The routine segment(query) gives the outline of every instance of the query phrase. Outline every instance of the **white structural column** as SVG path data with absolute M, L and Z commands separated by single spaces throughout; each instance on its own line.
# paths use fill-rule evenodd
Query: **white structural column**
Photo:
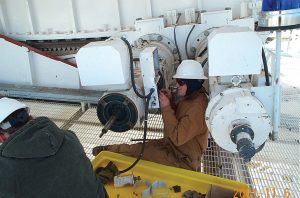
M 148 18 L 152 18 L 153 17 L 152 14 L 153 16 L 152 11 L 152 0 L 146 0 L 146 6 L 147 16 Z
M 33 51 L 29 51 L 28 49 L 28 60 L 30 68 L 30 72 L 31 82 L 32 85 L 36 84 L 36 77 L 32 74 L 34 74 L 34 63 L 33 59 L 34 53 Z
M 198 10 L 201 11 L 203 10 L 203 0 L 198 0 Z
M 272 136 L 273 140 L 277 140 L 278 139 L 279 127 L 280 123 L 281 103 L 281 95 L 280 78 L 280 74 L 281 54 L 281 31 L 276 31 L 276 61 L 275 68 L 271 68 L 274 69 L 274 72 L 271 72 L 274 74 L 272 82 L 272 84 L 274 87 L 274 104 L 273 123 L 273 132 Z
M 125 24 L 122 24 L 122 20 L 123 21 L 121 17 L 122 16 L 121 12 L 121 8 L 120 1 L 123 1 L 121 0 L 115 0 L 117 9 L 115 10 L 119 10 L 117 11 L 119 12 L 114 14 L 116 15 L 117 14 L 119 19 L 119 27 L 120 29 L 118 30 L 121 30 L 123 25 Z
M 76 5 L 74 1 L 75 0 L 69 0 L 70 6 L 70 13 L 71 21 L 72 29 L 73 33 L 77 33 L 78 31 L 77 22 L 77 18 Z
M 6 23 L 5 16 L 4 1 L 0 1 L 0 22 L 3 28 L 4 35 L 5 34 L 9 33 L 8 32 L 8 29 L 6 28 L 8 28 Z
M 31 34 L 35 34 L 35 26 L 33 16 L 32 18 L 33 9 L 32 9 L 30 0 L 23 0 L 25 1 L 25 5 L 27 14 L 27 16 L 29 27 Z

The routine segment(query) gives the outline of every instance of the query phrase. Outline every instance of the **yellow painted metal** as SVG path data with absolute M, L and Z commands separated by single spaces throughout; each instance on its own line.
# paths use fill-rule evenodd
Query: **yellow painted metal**
M 125 175 L 133 174 L 135 177 L 140 176 L 142 181 L 134 186 L 114 187 L 112 183 L 105 186 L 105 187 L 110 197 L 128 198 L 132 197 L 136 198 L 141 197 L 141 192 L 148 188 L 143 181 L 148 180 L 152 182 L 159 180 L 166 182 L 168 189 L 170 188 L 169 192 L 168 197 L 175 198 L 182 198 L 182 193 L 188 190 L 194 190 L 203 194 L 207 193 L 212 185 L 227 189 L 233 190 L 235 192 L 232 198 L 239 197 L 248 198 L 248 185 L 243 183 L 213 176 L 197 172 L 163 165 L 147 161 L 142 160 L 134 167 L 129 172 L 122 174 Z M 130 166 L 134 162 L 135 158 L 130 157 L 108 151 L 104 151 L 99 153 L 92 161 L 93 168 L 94 170 L 99 167 L 105 167 L 109 161 L 113 161 L 120 171 Z M 171 187 L 176 185 L 181 186 L 181 193 L 176 193 L 171 190 Z

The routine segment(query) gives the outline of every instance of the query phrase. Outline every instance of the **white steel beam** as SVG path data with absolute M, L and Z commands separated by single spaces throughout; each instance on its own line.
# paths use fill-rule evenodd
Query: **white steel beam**
M 203 0 L 198 0 L 197 2 L 198 6 L 198 10 L 201 11 L 203 10 Z
M 152 11 L 152 6 L 151 1 L 153 0 L 146 0 L 146 6 L 147 16 L 148 18 L 152 18 L 153 17 L 152 14 L 153 16 Z
M 70 4 L 70 13 L 71 21 L 72 29 L 73 33 L 77 33 L 78 32 L 77 21 L 77 13 L 74 0 L 69 0 Z
M 0 22 L 2 26 L 4 34 L 7 34 L 8 32 L 7 26 L 5 18 L 5 16 L 4 12 L 5 12 L 4 6 L 5 6 L 3 2 L 5 1 L 0 1 Z
M 31 33 L 34 34 L 35 34 L 35 27 L 34 20 L 32 16 L 33 10 L 31 7 L 31 3 L 29 1 L 31 0 L 23 0 L 25 1 L 25 5 L 27 13 L 27 17 L 30 30 Z

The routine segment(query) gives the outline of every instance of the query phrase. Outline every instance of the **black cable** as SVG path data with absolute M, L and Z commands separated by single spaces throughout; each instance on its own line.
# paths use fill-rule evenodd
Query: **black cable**
M 180 64 L 182 62 L 181 55 L 178 47 L 176 35 L 176 30 L 177 24 L 181 15 L 179 12 L 178 17 L 176 21 L 176 23 L 174 27 L 174 40 L 177 52 L 178 52 L 179 62 Z
M 149 104 L 151 97 L 154 92 L 154 91 L 153 87 L 152 90 L 151 88 L 149 94 L 145 95 L 141 95 L 137 90 L 134 79 L 134 75 L 133 60 L 133 56 L 131 46 L 129 42 L 124 38 L 120 38 L 124 41 L 127 46 L 129 51 L 130 61 L 131 79 L 133 88 L 137 96 L 138 96 L 141 98 L 146 98 L 145 114 L 144 125 L 144 133 L 143 137 L 142 146 L 141 150 L 136 160 L 127 168 L 121 171 L 118 171 L 117 175 L 124 173 L 128 171 L 134 167 L 139 161 L 141 158 L 143 154 L 146 142 L 147 131 L 148 113 L 149 108 Z
M 194 24 L 189 33 L 188 34 L 187 38 L 186 39 L 185 46 L 185 50 L 187 59 L 191 59 L 190 58 L 188 54 L 187 46 L 189 38 L 191 34 L 194 29 L 196 24 Z M 200 13 L 198 12 L 197 11 L 198 15 L 195 22 L 196 23 L 197 23 Z
M 264 68 L 265 73 L 266 85 L 266 86 L 270 86 L 269 75 L 267 62 L 265 54 L 264 48 L 262 48 L 262 56 Z
M 204 54 L 207 50 L 207 48 L 208 50 L 207 45 L 201 52 L 199 55 L 200 58 L 202 55 L 204 55 Z
M 207 57 L 201 64 L 203 68 L 206 63 L 207 63 L 208 59 Z
M 129 50 L 130 62 L 131 79 L 131 80 L 133 88 L 134 91 L 137 96 L 141 98 L 146 98 L 151 95 L 152 95 L 151 90 L 150 91 L 148 95 L 143 95 L 138 92 L 135 82 L 134 77 L 133 59 L 133 55 L 131 46 L 129 42 L 128 42 L 126 38 L 122 37 L 121 36 L 121 40 L 123 40 L 127 46 L 128 50 Z
M 148 109 L 149 103 L 151 96 L 150 94 L 146 99 L 145 114 L 144 127 L 144 131 L 142 145 L 141 150 L 136 160 L 127 168 L 123 170 L 119 171 L 118 171 L 117 175 L 119 175 L 128 171 L 134 167 L 140 160 L 142 157 L 144 150 L 146 142 L 147 130 L 148 114 Z M 151 94 L 154 93 L 150 91 Z
M 187 58 L 187 59 L 191 59 L 190 58 L 188 54 L 187 46 L 189 38 L 191 34 L 195 27 L 195 23 L 188 34 L 187 39 L 186 37 L 185 47 L 185 51 Z

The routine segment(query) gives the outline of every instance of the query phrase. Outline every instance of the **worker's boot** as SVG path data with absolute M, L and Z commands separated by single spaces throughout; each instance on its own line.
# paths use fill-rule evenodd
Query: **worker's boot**
M 108 146 L 97 146 L 93 148 L 92 152 L 93 156 L 97 156 L 101 151 L 108 150 Z

